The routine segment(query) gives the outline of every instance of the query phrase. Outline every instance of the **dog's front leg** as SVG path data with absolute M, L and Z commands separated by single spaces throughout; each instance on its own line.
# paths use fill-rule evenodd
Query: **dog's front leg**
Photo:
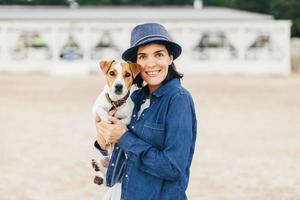
M 94 115 L 98 115 L 101 119 L 101 121 L 109 122 L 108 119 L 108 113 L 109 105 L 105 105 L 108 103 L 101 101 L 100 97 L 103 96 L 101 92 L 101 94 L 98 98 L 94 104 L 92 111 Z
M 105 181 L 105 176 L 103 172 L 101 171 L 100 170 L 100 166 L 99 162 L 95 161 L 97 160 L 92 159 L 92 166 L 94 169 L 96 173 L 96 174 L 94 178 L 94 183 L 98 185 L 102 185 Z
M 108 122 L 109 122 L 108 117 L 108 115 L 106 111 L 102 109 L 98 109 L 94 112 L 100 117 L 101 121 Z
M 94 169 L 96 173 L 95 177 L 94 178 L 94 183 L 98 185 L 106 184 L 105 183 L 107 170 L 110 160 L 111 159 L 107 156 L 101 156 L 101 158 L 97 161 L 93 159 L 92 162 L 92 166 Z

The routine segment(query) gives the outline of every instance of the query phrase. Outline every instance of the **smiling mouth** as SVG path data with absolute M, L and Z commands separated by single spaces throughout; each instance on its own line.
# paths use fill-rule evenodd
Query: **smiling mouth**
M 145 73 L 148 75 L 148 76 L 153 77 L 157 76 L 160 72 L 162 70 L 157 70 L 155 71 L 149 71 Z

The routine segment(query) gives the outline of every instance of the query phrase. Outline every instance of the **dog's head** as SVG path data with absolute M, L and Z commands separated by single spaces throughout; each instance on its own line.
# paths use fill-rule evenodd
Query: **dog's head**
M 125 96 L 130 89 L 133 83 L 133 81 L 136 76 L 140 71 L 140 67 L 138 64 L 130 62 L 131 61 L 121 62 L 117 62 L 113 60 L 106 60 L 104 61 L 100 61 L 100 67 L 103 72 L 106 76 L 107 84 L 111 93 L 118 96 Z

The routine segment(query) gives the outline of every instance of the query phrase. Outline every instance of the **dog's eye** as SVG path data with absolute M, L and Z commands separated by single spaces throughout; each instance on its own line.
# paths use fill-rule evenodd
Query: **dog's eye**
M 125 77 L 130 77 L 132 75 L 130 73 L 126 72 L 125 75 Z
M 115 76 L 115 72 L 114 71 L 110 71 L 109 73 L 111 76 Z

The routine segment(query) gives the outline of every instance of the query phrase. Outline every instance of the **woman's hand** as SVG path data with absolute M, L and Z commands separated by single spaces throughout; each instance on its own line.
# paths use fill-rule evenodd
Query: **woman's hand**
M 107 143 L 104 137 L 104 135 L 98 127 L 99 127 L 101 122 L 101 118 L 97 115 L 95 119 L 95 121 L 97 132 L 97 141 L 101 148 L 101 149 L 106 150 L 107 150 L 110 145 Z
M 98 133 L 101 132 L 106 142 L 106 144 L 113 143 L 118 143 L 119 140 L 126 131 L 128 130 L 125 124 L 124 125 L 121 121 L 114 117 L 110 116 L 109 115 L 108 119 L 111 123 L 112 124 L 105 122 L 101 122 L 97 124 Z

